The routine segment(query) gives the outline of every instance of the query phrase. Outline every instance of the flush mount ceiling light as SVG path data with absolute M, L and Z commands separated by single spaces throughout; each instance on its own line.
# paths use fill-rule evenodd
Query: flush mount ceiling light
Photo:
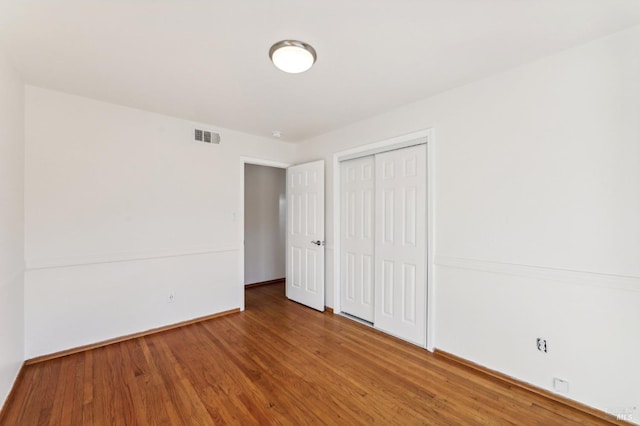
M 269 56 L 276 67 L 285 72 L 290 73 L 300 73 L 308 70 L 315 63 L 317 56 L 314 48 L 304 42 L 293 40 L 283 40 L 273 45 L 269 51 Z

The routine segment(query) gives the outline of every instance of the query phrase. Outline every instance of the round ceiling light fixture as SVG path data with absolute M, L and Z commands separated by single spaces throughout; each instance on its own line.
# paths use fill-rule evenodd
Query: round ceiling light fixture
M 308 70 L 315 62 L 317 58 L 316 52 L 314 48 L 308 44 L 300 41 L 292 40 L 284 40 L 274 44 L 269 51 L 270 58 L 276 67 L 285 72 L 290 73 L 301 73 Z

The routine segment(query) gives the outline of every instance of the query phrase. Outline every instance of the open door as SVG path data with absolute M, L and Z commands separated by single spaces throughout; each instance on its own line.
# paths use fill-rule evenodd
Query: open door
M 287 298 L 320 311 L 324 311 L 325 301 L 324 265 L 325 261 L 324 237 L 325 233 L 324 224 L 324 160 L 294 166 L 287 168 L 287 243 L 286 294 Z

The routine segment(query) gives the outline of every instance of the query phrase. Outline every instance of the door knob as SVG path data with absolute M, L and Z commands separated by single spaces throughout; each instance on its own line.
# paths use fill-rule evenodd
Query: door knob
M 317 246 L 321 246 L 324 245 L 324 241 L 316 240 L 318 241 L 311 241 L 311 243 L 317 245 Z

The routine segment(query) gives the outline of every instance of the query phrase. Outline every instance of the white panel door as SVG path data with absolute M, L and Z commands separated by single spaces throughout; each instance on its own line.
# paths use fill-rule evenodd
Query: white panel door
M 370 322 L 374 322 L 374 182 L 374 171 L 375 165 L 373 155 L 352 160 L 341 162 L 341 252 L 341 311 Z
M 320 311 L 324 311 L 325 303 L 324 262 L 325 264 L 324 231 L 324 160 L 289 167 L 287 171 L 287 260 L 286 283 L 286 296 L 292 300 Z
M 375 158 L 375 276 L 375 327 L 401 338 L 424 347 L 426 340 L 426 145 L 419 145 L 413 147 L 377 154 Z

